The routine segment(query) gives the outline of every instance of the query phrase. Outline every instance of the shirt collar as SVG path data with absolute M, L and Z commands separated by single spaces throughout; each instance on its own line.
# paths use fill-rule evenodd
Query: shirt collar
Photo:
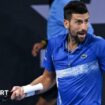
M 75 50 L 80 50 L 89 43 L 92 35 L 91 35 L 87 33 L 85 40 L 80 44 L 79 45 L 73 52 L 77 51 Z M 62 46 L 64 46 L 64 50 L 68 52 L 67 43 L 68 34 L 66 35 L 64 36 L 66 36 L 64 41 L 64 45 Z

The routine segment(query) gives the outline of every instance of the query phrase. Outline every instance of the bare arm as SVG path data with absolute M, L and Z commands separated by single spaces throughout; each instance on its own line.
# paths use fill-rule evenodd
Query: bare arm
M 39 77 L 30 83 L 29 85 L 33 86 L 39 83 L 41 83 L 43 86 L 43 90 L 37 92 L 40 93 L 41 93 L 47 90 L 51 87 L 52 87 L 55 82 L 55 73 L 49 72 L 47 71 L 49 70 L 45 70 L 43 74 Z M 26 97 L 26 94 L 24 92 L 23 86 L 21 87 L 15 87 L 17 88 L 13 87 L 12 92 L 13 92 L 11 96 L 11 99 L 14 100 L 20 100 Z
M 39 83 L 42 83 L 44 88 L 43 91 L 40 92 L 42 92 L 47 90 L 52 87 L 55 83 L 55 73 L 49 72 L 47 71 L 49 70 L 45 70 L 43 74 L 44 75 L 42 75 L 36 79 L 31 82 L 30 85 L 32 85 L 32 86 Z
M 41 49 L 46 48 L 47 44 L 47 40 L 43 40 L 38 43 L 35 43 L 32 49 L 32 54 L 34 57 L 37 56 Z

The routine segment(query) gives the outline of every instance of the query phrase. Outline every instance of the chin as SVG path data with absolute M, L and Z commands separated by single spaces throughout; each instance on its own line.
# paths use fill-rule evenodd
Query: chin
M 84 38 L 78 38 L 79 42 L 81 43 L 85 40 L 85 36 Z
M 78 35 L 78 38 L 80 42 L 83 42 L 85 40 L 86 36 L 86 34 L 82 35 Z

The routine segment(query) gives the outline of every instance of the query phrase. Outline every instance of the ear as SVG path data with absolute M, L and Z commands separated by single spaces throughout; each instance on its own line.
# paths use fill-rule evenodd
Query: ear
M 69 27 L 69 21 L 68 20 L 64 20 L 64 25 L 67 30 Z

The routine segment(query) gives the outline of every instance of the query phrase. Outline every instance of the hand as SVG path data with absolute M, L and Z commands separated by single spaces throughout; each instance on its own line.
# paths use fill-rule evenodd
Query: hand
M 40 42 L 35 44 L 34 45 L 32 50 L 32 54 L 34 57 L 37 56 L 40 51 L 44 46 L 44 44 Z
M 14 86 L 11 91 L 12 92 L 11 99 L 12 100 L 23 100 L 21 99 L 25 98 L 26 94 L 24 94 L 23 88 L 19 86 Z

